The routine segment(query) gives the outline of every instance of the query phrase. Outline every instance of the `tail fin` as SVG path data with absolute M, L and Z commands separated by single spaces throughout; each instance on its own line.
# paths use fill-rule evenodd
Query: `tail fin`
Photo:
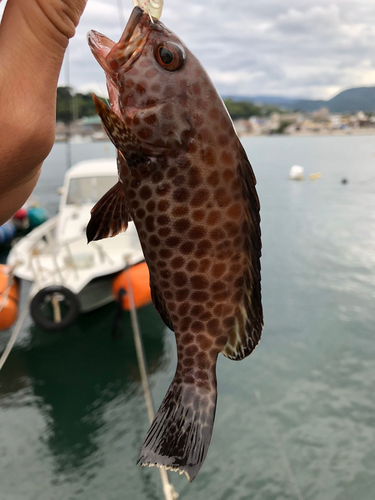
M 216 389 L 216 374 L 210 373 L 211 382 L 209 386 L 199 387 L 190 383 L 181 382 L 177 375 L 170 386 L 145 438 L 137 463 L 142 465 L 162 467 L 185 474 L 190 482 L 196 477 L 205 459 L 211 439 L 215 414 L 217 394 Z

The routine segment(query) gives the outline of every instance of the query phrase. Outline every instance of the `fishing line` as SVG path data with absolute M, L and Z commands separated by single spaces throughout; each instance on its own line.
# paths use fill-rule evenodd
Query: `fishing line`
M 282 443 L 279 439 L 276 431 L 265 406 L 262 401 L 260 392 L 257 389 L 254 393 L 260 407 L 266 418 L 267 423 L 275 442 L 276 446 L 279 451 L 286 470 L 287 472 L 290 483 L 298 500 L 303 500 L 303 498 L 297 482 L 296 478 L 293 473 L 290 463 L 283 447 Z

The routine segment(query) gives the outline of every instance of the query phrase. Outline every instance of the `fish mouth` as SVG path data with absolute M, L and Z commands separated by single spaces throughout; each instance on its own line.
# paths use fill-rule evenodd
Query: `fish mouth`
M 108 76 L 113 77 L 120 70 L 128 71 L 133 65 L 137 58 L 139 57 L 146 42 L 150 31 L 150 23 L 155 22 L 139 7 L 135 7 L 132 12 L 124 31 L 118 43 L 116 43 L 103 35 L 93 30 L 88 33 L 88 43 L 93 54 Z
M 139 7 L 135 7 L 132 12 L 124 31 L 119 42 L 114 46 L 107 56 L 106 59 L 108 65 L 115 73 L 121 68 L 122 70 L 127 71 L 132 67 L 135 61 L 140 55 L 148 37 L 151 19 L 147 14 L 144 14 L 143 10 Z

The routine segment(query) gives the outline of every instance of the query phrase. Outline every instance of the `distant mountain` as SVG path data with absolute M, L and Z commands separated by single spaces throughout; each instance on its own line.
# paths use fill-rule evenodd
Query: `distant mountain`
M 298 110 L 310 112 L 315 111 L 323 107 L 328 108 L 330 112 L 337 113 L 354 113 L 359 111 L 370 112 L 375 112 L 375 87 L 361 87 L 345 90 L 329 100 L 314 100 L 294 98 L 287 98 L 280 96 L 227 96 L 236 101 L 250 101 L 263 105 L 268 104 L 289 110 Z

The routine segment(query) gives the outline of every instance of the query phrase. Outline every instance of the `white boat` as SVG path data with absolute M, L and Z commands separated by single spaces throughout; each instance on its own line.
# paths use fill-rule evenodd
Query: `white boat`
M 112 238 L 91 242 L 88 246 L 86 236 L 86 227 L 90 219 L 90 211 L 95 204 L 118 180 L 116 159 L 101 159 L 82 162 L 69 169 L 66 173 L 58 215 L 50 219 L 31 232 L 14 246 L 9 254 L 7 263 L 14 268 L 15 277 L 31 282 L 30 301 L 30 311 L 35 322 L 44 328 L 61 329 L 72 323 L 80 312 L 88 312 L 109 303 L 114 299 L 111 288 L 114 277 L 126 267 L 132 266 L 144 260 L 143 254 L 134 223 L 130 221 L 127 231 Z M 45 310 L 48 306 L 53 313 L 53 318 L 47 317 Z

